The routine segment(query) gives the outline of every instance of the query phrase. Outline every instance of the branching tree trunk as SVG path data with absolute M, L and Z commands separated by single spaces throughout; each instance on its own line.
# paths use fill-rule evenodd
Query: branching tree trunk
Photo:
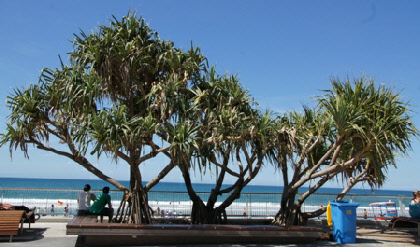
M 218 175 L 215 187 L 211 190 L 210 195 L 206 203 L 197 195 L 191 183 L 190 175 L 188 171 L 188 166 L 180 166 L 188 193 L 193 204 L 192 208 L 191 219 L 193 224 L 227 224 L 227 215 L 226 210 L 235 200 L 240 198 L 241 193 L 243 189 L 258 173 L 262 165 L 264 154 L 257 157 L 257 152 L 254 152 L 253 155 L 249 156 L 248 151 L 244 145 L 236 149 L 236 158 L 239 169 L 239 172 L 235 172 L 228 168 L 230 157 L 230 147 L 225 151 L 221 151 L 223 159 L 221 164 L 213 157 L 209 158 L 211 163 L 221 170 Z M 236 178 L 236 182 L 231 186 L 225 189 L 221 189 L 225 176 L 227 173 Z M 217 206 L 216 205 L 219 196 L 229 193 L 229 196 Z M 241 150 L 246 158 L 246 166 L 244 169 L 240 156 L 240 152 Z
M 325 184 L 325 183 L 344 171 L 344 168 L 349 166 L 331 164 L 326 168 L 327 170 L 331 165 L 337 167 L 329 173 L 318 173 L 323 175 L 321 176 L 317 176 L 318 180 L 315 185 L 305 192 L 295 201 L 298 192 L 296 188 L 292 186 L 294 181 L 291 182 L 288 187 L 285 187 L 282 196 L 280 208 L 273 222 L 274 224 L 283 225 L 306 225 L 307 219 L 309 218 L 316 217 L 316 214 L 312 213 L 303 213 L 301 210 L 302 205 L 307 198 L 314 193 Z M 302 182 L 299 179 L 296 184 Z M 355 159 L 352 164 L 356 163 Z M 301 178 L 304 180 L 307 178 Z

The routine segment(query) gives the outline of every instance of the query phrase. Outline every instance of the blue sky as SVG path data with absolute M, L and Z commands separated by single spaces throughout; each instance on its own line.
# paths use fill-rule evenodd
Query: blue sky
M 72 46 L 73 33 L 78 33 L 80 28 L 87 33 L 99 24 L 106 24 L 111 15 L 121 17 L 131 10 L 135 10 L 147 20 L 151 27 L 159 32 L 161 38 L 174 41 L 176 46 L 188 49 L 192 40 L 195 46 L 200 46 L 204 55 L 208 57 L 210 64 L 216 65 L 220 74 L 226 72 L 238 75 L 244 87 L 248 89 L 261 106 L 281 113 L 290 110 L 301 110 L 301 104 L 311 103 L 311 97 L 320 94 L 319 90 L 330 88 L 329 76 L 358 76 L 365 74 L 375 78 L 377 83 L 384 83 L 402 91 L 401 96 L 413 105 L 413 121 L 420 127 L 419 109 L 420 77 L 420 2 L 416 1 L 213 1 L 169 1 L 3 1 L 0 5 L 0 97 L 0 132 L 4 132 L 6 117 L 9 113 L 5 106 L 6 97 L 15 87 L 22 88 L 36 82 L 42 68 L 59 66 L 58 54 L 65 60 Z M 8 147 L 2 147 L 1 152 L 0 177 L 75 178 L 96 178 L 82 168 L 70 161 L 52 154 L 32 149 L 28 161 L 19 150 L 10 160 Z M 401 157 L 398 161 L 398 169 L 391 169 L 384 189 L 420 189 L 419 170 L 419 143 L 416 139 L 409 157 Z M 92 160 L 104 172 L 118 179 L 128 180 L 129 169 L 125 164 L 112 164 L 108 159 Z M 252 184 L 282 185 L 280 176 L 268 163 Z M 153 178 L 166 161 L 162 159 L 156 159 L 142 167 L 144 180 Z M 168 176 L 165 181 L 183 182 L 180 173 L 176 171 Z M 214 182 L 214 176 L 196 176 L 195 182 Z M 334 183 L 329 183 L 330 188 L 338 186 Z

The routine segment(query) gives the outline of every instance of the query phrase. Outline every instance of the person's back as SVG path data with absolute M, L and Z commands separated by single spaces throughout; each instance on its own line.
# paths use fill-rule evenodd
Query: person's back
M 78 215 L 83 215 L 88 213 L 89 212 L 90 202 L 91 200 L 95 200 L 96 198 L 94 194 L 90 192 L 89 192 L 91 187 L 90 186 L 89 184 L 86 184 L 84 188 L 84 191 L 78 194 L 77 198 L 78 206 Z
M 79 193 L 77 198 L 78 200 L 78 209 L 81 210 L 88 210 L 90 206 L 90 201 L 91 193 L 89 192 L 82 192 L 80 193 Z
M 89 209 L 89 213 L 92 214 L 100 215 L 101 217 L 101 223 L 103 218 L 104 215 L 108 216 L 109 220 L 109 222 L 111 222 L 113 215 L 113 210 L 111 202 L 111 198 L 109 194 L 109 187 L 104 187 L 103 189 L 103 193 L 96 198 L 92 205 Z M 108 208 L 104 207 L 108 204 Z
M 105 207 L 111 200 L 111 198 L 109 195 L 109 194 L 104 193 L 100 195 L 99 195 L 93 203 L 89 209 L 90 212 L 96 214 L 100 214 L 101 212 Z
M 412 218 L 419 219 L 420 217 L 420 204 L 418 203 L 410 203 L 409 206 L 409 213 Z

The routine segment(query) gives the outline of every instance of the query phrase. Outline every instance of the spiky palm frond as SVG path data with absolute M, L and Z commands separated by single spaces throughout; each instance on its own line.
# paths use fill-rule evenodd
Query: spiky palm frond
M 332 90 L 326 90 L 327 94 L 318 98 L 321 109 L 325 110 L 326 114 L 330 115 L 338 135 L 345 138 L 344 147 L 339 159 L 346 160 L 351 158 L 353 154 L 364 149 L 364 159 L 371 160 L 377 170 L 369 174 L 376 177 L 372 180 L 378 185 L 382 184 L 385 177 L 384 173 L 389 165 L 396 166 L 396 156 L 401 155 L 406 155 L 411 148 L 412 138 L 418 137 L 418 131 L 412 122 L 409 114 L 409 105 L 399 99 L 399 93 L 394 92 L 393 88 L 387 87 L 384 85 L 375 86 L 374 80 L 363 77 L 354 80 L 353 82 L 348 79 L 342 82 L 337 78 L 332 78 Z

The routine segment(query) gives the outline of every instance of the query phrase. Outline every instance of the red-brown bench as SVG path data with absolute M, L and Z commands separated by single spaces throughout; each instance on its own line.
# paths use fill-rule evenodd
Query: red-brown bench
M 6 236 L 10 236 L 10 237 L 9 241 L 12 242 L 13 236 L 18 235 L 19 233 L 19 228 L 20 230 L 20 234 L 22 233 L 23 229 L 23 224 L 25 220 L 26 218 L 27 220 L 26 212 L 22 210 L 0 210 L 0 235 Z

